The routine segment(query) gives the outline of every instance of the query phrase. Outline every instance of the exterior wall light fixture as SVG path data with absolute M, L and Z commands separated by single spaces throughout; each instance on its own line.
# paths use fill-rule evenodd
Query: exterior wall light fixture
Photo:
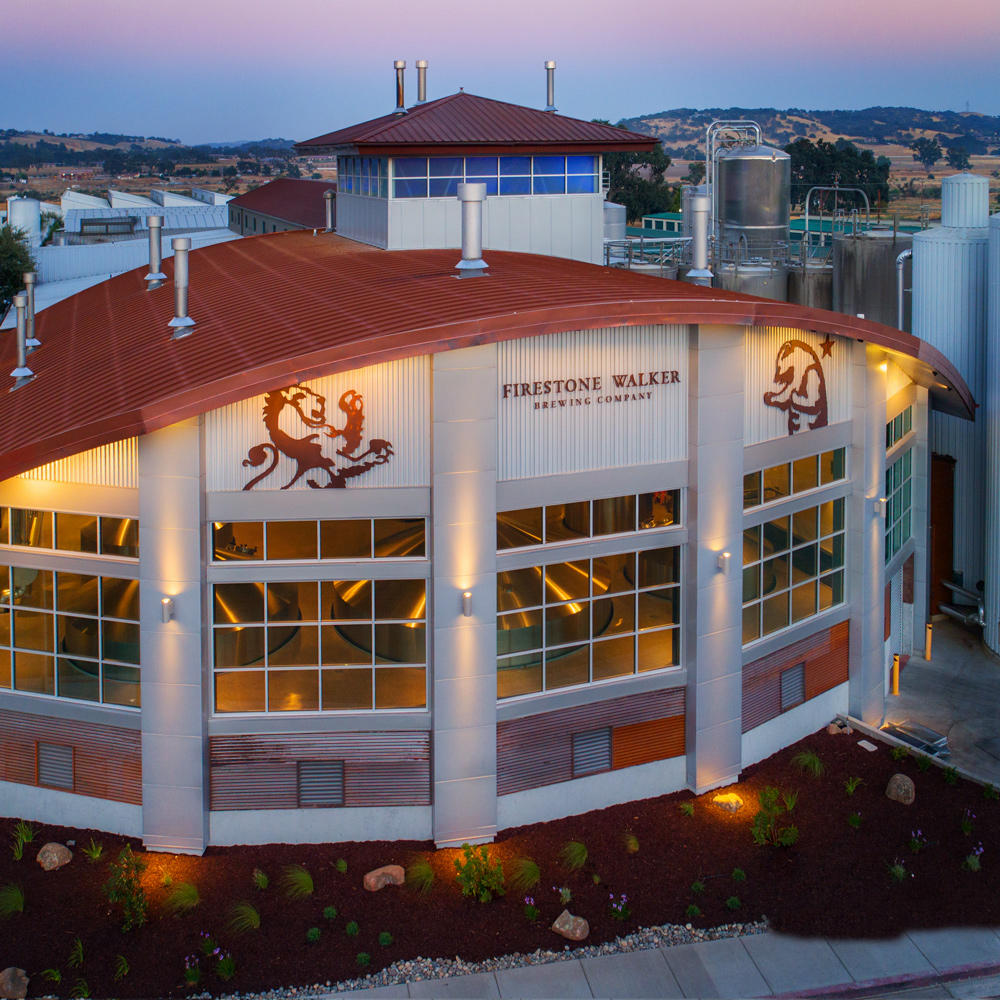
M 164 597 L 161 601 L 162 622 L 167 623 L 174 618 L 174 603 L 172 599 L 168 597 Z
M 724 575 L 728 575 L 731 556 L 730 552 L 726 551 L 719 553 L 717 562 L 718 568 Z
M 886 519 L 888 503 L 887 499 L 883 497 L 874 500 L 873 509 L 874 514 L 884 520 Z
M 462 593 L 462 611 L 464 617 L 472 617 L 472 594 L 469 590 Z

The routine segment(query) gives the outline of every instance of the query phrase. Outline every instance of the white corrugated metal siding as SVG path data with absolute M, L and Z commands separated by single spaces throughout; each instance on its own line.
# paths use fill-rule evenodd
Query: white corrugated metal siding
M 137 489 L 137 439 L 133 437 L 83 452 L 68 458 L 58 460 L 21 474 L 18 478 L 36 480 Z
M 827 338 L 807 331 L 788 328 L 748 328 L 745 338 L 746 373 L 744 433 L 746 446 L 790 435 L 788 412 L 764 403 L 764 394 L 780 390 L 781 385 L 775 382 L 777 356 L 785 342 L 798 341 L 807 345 L 821 365 L 826 388 L 828 423 L 833 424 L 851 419 L 851 376 L 852 354 L 849 341 L 835 337 L 828 356 L 824 356 L 822 345 Z M 805 433 L 812 418 L 802 414 L 797 433 Z M 802 363 L 811 363 L 812 359 L 808 352 L 802 352 Z
M 563 333 L 505 342 L 498 345 L 498 480 L 510 480 L 597 469 L 607 469 L 684 459 L 687 455 L 688 365 L 689 338 L 687 325 L 652 325 Z M 600 389 L 503 398 L 503 385 L 585 379 L 601 378 Z M 679 381 L 664 385 L 616 387 L 613 375 L 677 371 Z
M 987 379 L 982 399 L 985 413 L 980 418 L 985 426 L 986 481 L 988 485 L 985 498 L 986 514 L 985 553 L 985 620 L 984 637 L 988 646 L 996 652 L 1000 652 L 1000 214 L 989 218 L 988 255 L 988 324 L 986 343 L 986 369 L 992 376 Z
M 325 423 L 339 429 L 344 426 L 346 417 L 337 404 L 343 393 L 354 389 L 364 400 L 363 440 L 359 451 L 365 451 L 373 438 L 390 442 L 394 453 L 388 461 L 347 482 L 349 487 L 412 487 L 429 485 L 429 449 L 430 365 L 426 355 L 333 375 L 303 383 L 325 399 Z M 263 420 L 265 396 L 261 395 L 210 412 L 206 416 L 207 491 L 241 490 L 270 464 L 270 460 L 255 469 L 242 466 L 251 448 L 271 441 Z M 255 490 L 280 489 L 292 480 L 297 470 L 297 462 L 282 453 L 274 472 L 255 486 Z M 307 426 L 286 406 L 279 426 L 297 440 L 321 432 L 319 428 Z M 318 471 L 302 476 L 290 489 L 309 489 L 308 478 L 325 483 L 324 473 Z M 332 458 L 343 440 L 330 438 L 323 452 Z M 336 458 L 337 466 L 349 464 Z

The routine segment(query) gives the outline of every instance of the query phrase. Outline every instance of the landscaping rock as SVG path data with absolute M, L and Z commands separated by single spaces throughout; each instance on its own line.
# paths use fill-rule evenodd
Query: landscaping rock
M 551 929 L 568 940 L 577 941 L 584 940 L 589 934 L 589 925 L 586 919 L 570 914 L 568 910 L 564 910 L 552 925 Z
M 0 997 L 4 1000 L 22 1000 L 26 997 L 29 981 L 24 969 L 9 967 L 0 972 Z
M 837 735 L 842 732 L 841 728 L 835 723 L 830 723 L 827 727 L 827 732 L 832 735 Z
M 405 873 L 403 867 L 398 865 L 389 865 L 369 872 L 364 877 L 364 888 L 369 891 L 375 892 L 387 885 L 403 885 L 405 880 Z
M 905 805 L 909 805 L 913 803 L 915 799 L 915 786 L 913 781 L 908 776 L 898 773 L 893 775 L 888 784 L 886 790 L 886 796 L 891 800 L 899 802 Z
M 61 867 L 72 860 L 73 854 L 68 848 L 59 843 L 51 842 L 44 845 L 40 850 L 36 859 L 45 871 L 50 871 Z
M 715 805 L 723 810 L 731 813 L 735 813 L 742 809 L 744 803 L 741 797 L 735 793 L 726 793 L 715 796 L 712 801 Z

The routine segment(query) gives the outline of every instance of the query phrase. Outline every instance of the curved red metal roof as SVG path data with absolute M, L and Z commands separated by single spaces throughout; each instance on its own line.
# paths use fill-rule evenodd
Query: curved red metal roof
M 42 344 L 28 359 L 37 379 L 14 392 L 0 392 L 0 480 L 80 451 L 167 426 L 182 419 L 301 380 L 394 359 L 555 332 L 632 324 L 687 323 L 783 326 L 857 338 L 882 347 L 919 382 L 930 387 L 939 408 L 971 419 L 976 404 L 954 366 L 930 345 L 895 329 L 838 314 L 557 258 L 487 250 L 488 277 L 456 280 L 457 250 L 381 251 L 333 235 L 291 231 L 205 247 L 190 254 L 190 313 L 197 324 L 188 338 L 174 342 L 167 324 L 174 314 L 171 281 L 152 293 L 144 287 L 145 266 L 118 276 L 45 309 L 37 318 L 36 333 Z M 15 338 L 7 336 L 0 345 L 0 364 L 6 374 L 15 366 Z M 163 269 L 172 279 L 173 259 Z

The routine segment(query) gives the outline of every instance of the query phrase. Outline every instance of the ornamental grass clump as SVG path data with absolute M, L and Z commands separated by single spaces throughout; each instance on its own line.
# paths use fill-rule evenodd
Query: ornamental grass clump
M 741 906 L 741 902 L 738 896 L 730 896 L 725 903 L 726 908 L 733 911 L 738 910 Z
M 782 817 L 787 811 L 780 799 L 779 789 L 772 786 L 765 786 L 759 794 L 759 810 L 751 823 L 751 834 L 755 842 L 761 846 L 768 845 L 786 847 L 792 846 L 798 840 L 798 830 L 794 824 L 782 824 Z
M 584 867 L 588 858 L 588 851 L 586 847 L 582 842 L 574 841 L 569 841 L 564 844 L 560 851 L 560 858 L 564 867 L 571 871 L 578 870 Z
M 992 783 L 988 782 L 983 786 L 983 796 L 986 801 L 1000 801 L 1000 792 Z
M 22 913 L 24 909 L 25 897 L 23 889 L 19 885 L 9 884 L 0 889 L 0 918 L 7 919 L 18 913 Z
M 903 882 L 908 874 L 903 861 L 897 858 L 892 864 L 887 865 L 889 874 L 892 880 L 898 882 Z
M 635 834 L 628 830 L 623 837 L 625 849 L 628 854 L 635 854 L 639 852 L 639 841 Z
M 942 777 L 946 784 L 952 787 L 956 786 L 958 782 L 958 775 L 957 768 L 953 766 L 942 768 Z
M 825 766 L 817 754 L 811 750 L 803 750 L 796 754 L 792 759 L 792 764 L 804 772 L 816 778 L 821 777 L 825 771 Z
M 146 867 L 146 862 L 141 858 L 135 856 L 130 846 L 126 845 L 119 854 L 118 859 L 109 865 L 110 877 L 102 888 L 110 903 L 122 903 L 124 918 L 122 928 L 124 932 L 141 927 L 146 923 L 148 904 L 146 894 L 141 882 L 141 876 Z
M 849 797 L 853 795 L 859 786 L 864 783 L 862 778 L 855 776 L 847 778 L 844 783 L 845 792 Z
M 533 923 L 539 918 L 540 912 L 536 905 L 533 897 L 526 896 L 524 899 L 523 913 L 528 921 Z
M 384 931 L 379 933 L 377 940 L 379 945 L 384 948 L 392 946 L 394 940 L 392 934 L 386 931 Z
M 177 916 L 182 916 L 194 910 L 200 904 L 200 894 L 194 883 L 182 882 L 173 888 L 166 901 L 166 907 Z
M 921 754 L 916 756 L 916 763 L 919 771 L 925 773 L 930 770 L 933 765 L 931 757 L 926 754 Z
M 679 802 L 678 809 L 681 815 L 685 817 L 692 817 L 695 811 L 693 802 Z
M 338 915 L 338 911 L 336 907 L 332 905 L 324 907 L 323 914 L 324 919 L 331 921 L 335 920 Z
M 847 820 L 848 825 L 853 829 L 859 829 L 862 821 L 860 812 L 855 812 L 848 815 Z
M 309 928 L 306 932 L 306 940 L 310 943 L 315 943 L 319 941 L 321 936 L 321 929 L 315 926 Z
M 229 910 L 228 930 L 235 935 L 239 935 L 258 930 L 261 922 L 258 910 L 248 902 L 244 901 L 237 903 Z
M 269 878 L 265 872 L 258 868 L 256 868 L 252 874 L 252 880 L 254 885 L 257 890 L 262 891 L 267 889 L 269 885 Z
M 103 853 L 103 843 L 95 841 L 92 836 L 89 845 L 83 846 L 80 849 L 87 857 L 91 863 L 95 863 L 100 860 Z
M 407 866 L 405 872 L 405 884 L 422 894 L 429 893 L 433 885 L 435 877 L 432 865 L 428 859 L 423 857 L 416 857 Z
M 359 934 L 360 930 L 359 924 L 355 921 L 351 920 L 345 927 L 345 932 L 348 936 L 355 937 Z
M 302 865 L 294 864 L 286 866 L 282 879 L 282 884 L 287 898 L 292 899 L 302 898 L 312 894 L 314 890 L 314 883 L 311 874 Z
M 345 874 L 348 870 L 348 864 L 346 860 L 342 858 L 336 859 L 335 866 L 336 870 L 341 874 Z
M 907 841 L 907 845 L 912 853 L 917 854 L 928 844 L 926 837 L 922 834 L 922 830 L 918 829 L 911 832 L 910 836 Z
M 963 834 L 967 836 L 971 834 L 976 816 L 969 808 L 966 808 L 960 821 L 960 828 Z
M 84 954 L 83 943 L 79 936 L 76 936 L 71 946 L 70 953 L 67 962 L 68 968 L 77 968 L 82 965 L 84 958 Z
M 455 859 L 456 879 L 461 886 L 463 896 L 470 896 L 483 903 L 490 902 L 495 894 L 501 896 L 505 894 L 503 869 L 499 860 L 491 860 L 487 846 L 482 844 L 475 848 L 467 843 L 462 845 L 463 859 Z
M 514 858 L 510 864 L 507 881 L 518 894 L 528 892 L 540 883 L 540 870 L 537 864 L 531 858 Z
M 701 910 L 696 904 L 692 903 L 686 909 L 685 913 L 689 920 L 701 916 Z
M 904 746 L 894 746 L 890 751 L 890 755 L 893 760 L 899 762 L 907 759 L 909 755 L 909 749 Z
M 116 956 L 115 969 L 113 977 L 115 981 L 120 981 L 126 977 L 130 970 L 129 964 L 125 956 L 119 954 Z
M 745 882 L 747 878 L 745 871 L 740 868 L 734 868 L 731 874 L 732 880 L 736 882 Z
M 985 850 L 981 842 L 977 847 L 972 850 L 966 857 L 962 864 L 962 869 L 973 872 L 979 872 L 981 869 L 981 857 Z

